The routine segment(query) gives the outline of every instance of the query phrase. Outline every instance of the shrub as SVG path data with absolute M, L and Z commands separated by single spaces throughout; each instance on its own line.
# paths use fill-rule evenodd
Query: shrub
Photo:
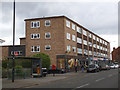
M 47 55 L 43 53 L 39 53 L 32 56 L 33 57 L 38 57 L 42 59 L 42 67 L 45 68 L 49 69 L 50 63 L 50 57 Z
M 24 71 L 22 69 L 24 68 L 22 66 L 18 65 L 16 66 L 15 67 L 15 71 L 16 73 L 20 73 Z

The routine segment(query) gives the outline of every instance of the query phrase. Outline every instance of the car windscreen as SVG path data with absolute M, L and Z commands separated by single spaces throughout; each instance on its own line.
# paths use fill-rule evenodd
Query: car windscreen
M 96 65 L 90 65 L 87 67 L 92 68 L 96 67 L 94 66 Z

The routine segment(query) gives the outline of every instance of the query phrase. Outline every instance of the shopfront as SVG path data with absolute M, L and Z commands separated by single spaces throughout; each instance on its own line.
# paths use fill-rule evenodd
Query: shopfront
M 89 64 L 89 59 L 83 58 L 79 56 L 65 55 L 57 55 L 57 68 L 61 69 L 65 69 L 67 72 L 72 71 L 76 70 L 75 69 L 75 65 L 77 65 L 77 69 L 80 70 L 81 70 L 81 65 L 83 64 L 87 67 Z

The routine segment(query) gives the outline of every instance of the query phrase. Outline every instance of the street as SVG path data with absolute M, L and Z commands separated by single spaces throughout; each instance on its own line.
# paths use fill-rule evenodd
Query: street
M 112 69 L 110 70 L 105 70 L 100 72 L 94 73 L 89 73 L 83 72 L 85 73 L 80 72 L 76 72 L 78 73 L 72 75 L 72 74 L 67 76 L 66 78 L 54 81 L 43 83 L 45 84 L 39 84 L 31 86 L 23 87 L 26 88 L 72 88 L 72 90 L 75 90 L 79 88 L 118 88 L 118 69 Z

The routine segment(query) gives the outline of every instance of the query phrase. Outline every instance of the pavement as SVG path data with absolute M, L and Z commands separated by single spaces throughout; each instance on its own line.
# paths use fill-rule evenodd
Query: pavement
M 2 79 L 2 88 L 26 88 L 30 86 L 40 85 L 38 84 L 42 85 L 43 83 L 43 85 L 47 83 L 54 82 L 58 80 L 60 80 L 71 77 L 71 76 L 80 75 L 81 72 L 81 75 L 84 75 L 86 71 L 83 73 L 80 71 L 76 72 L 78 73 L 74 72 L 70 72 L 62 74 L 55 74 L 55 76 L 52 75 L 54 74 L 47 74 L 47 76 L 45 77 L 33 78 L 19 79 L 15 80 L 13 84 L 12 81 L 12 80 L 5 78 L 7 79 Z

